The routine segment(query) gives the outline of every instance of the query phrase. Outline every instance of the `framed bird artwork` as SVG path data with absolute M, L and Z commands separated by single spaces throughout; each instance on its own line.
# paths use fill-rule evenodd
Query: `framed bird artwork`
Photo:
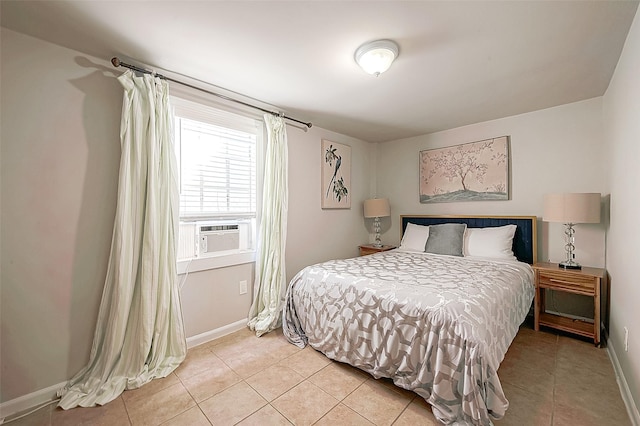
M 322 209 L 339 209 L 351 207 L 351 187 L 350 183 L 351 155 L 351 147 L 346 145 L 326 140 L 322 140 L 322 162 L 321 169 L 322 173 L 321 182 L 321 205 Z

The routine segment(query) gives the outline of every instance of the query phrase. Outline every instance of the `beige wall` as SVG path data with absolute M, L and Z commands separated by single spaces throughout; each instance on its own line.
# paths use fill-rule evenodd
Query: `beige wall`
M 610 221 L 607 237 L 607 268 L 611 278 L 611 307 L 609 347 L 614 351 L 635 404 L 635 419 L 639 421 L 640 392 L 640 282 L 637 269 L 640 250 L 640 103 L 640 16 L 637 12 L 614 75 L 604 98 L 605 147 L 608 154 L 606 165 L 608 186 L 611 196 Z M 623 341 L 623 327 L 629 328 L 629 351 L 625 352 Z
M 61 382 L 71 377 L 87 362 L 104 281 L 114 219 L 120 150 L 119 130 L 122 89 L 105 62 L 82 57 L 75 52 L 3 29 L 1 35 L 1 117 L 2 207 L 1 230 L 1 398 L 3 402 Z
M 1 352 L 0 401 L 5 402 L 66 381 L 88 361 L 108 260 L 115 209 L 120 152 L 119 135 L 122 89 L 115 77 L 122 73 L 105 61 L 4 29 L 1 34 L 1 229 Z M 369 238 L 362 219 L 361 202 L 369 196 L 371 177 L 370 144 L 317 128 L 305 132 L 289 126 L 290 194 L 287 251 L 287 274 L 289 278 L 305 265 L 331 258 L 357 255 L 357 245 Z M 250 303 L 249 294 L 239 295 L 238 282 L 246 279 L 252 288 L 253 263 L 189 274 L 184 282 L 182 298 L 187 337 L 192 337 L 246 318 Z M 322 137 L 352 146 L 352 208 L 348 210 L 320 210 L 320 142 Z
M 606 169 L 603 162 L 601 97 L 580 102 L 398 141 L 378 144 L 376 173 L 378 194 L 390 198 L 392 214 L 388 230 L 382 239 L 397 244 L 400 239 L 400 215 L 409 214 L 531 215 L 538 216 L 538 260 L 560 261 L 565 259 L 563 226 L 559 224 L 542 222 L 543 194 L 554 192 L 607 192 L 604 180 Z M 431 204 L 420 204 L 418 195 L 419 187 L 418 155 L 420 151 L 497 137 L 505 135 L 510 136 L 511 175 L 510 190 L 511 196 L 509 201 L 462 202 Z M 585 265 L 601 267 L 605 265 L 605 224 L 576 225 L 576 260 Z M 592 301 L 585 297 L 577 297 L 561 293 L 552 293 L 547 300 L 548 309 L 587 318 L 593 318 Z
M 369 241 L 369 236 L 363 216 L 363 201 L 371 196 L 370 183 L 374 180 L 370 165 L 370 152 L 375 148 L 371 144 L 318 128 L 312 128 L 306 133 L 293 130 L 288 130 L 289 140 L 289 210 L 286 254 L 287 276 L 289 280 L 305 266 L 329 259 L 353 257 L 358 254 L 358 245 Z M 351 146 L 351 190 L 352 200 L 350 209 L 321 209 L 321 167 L 323 155 L 321 148 L 321 138 Z
M 248 263 L 229 267 L 195 272 L 179 276 L 179 281 L 182 285 L 181 294 L 185 331 L 187 338 L 201 335 L 237 322 L 246 318 L 251 304 L 251 291 L 240 295 L 239 288 L 239 282 L 244 280 L 252 284 L 254 273 L 254 263 Z
M 399 216 L 405 214 L 465 214 L 538 215 L 538 259 L 556 261 L 564 259 L 563 225 L 542 222 L 543 194 L 552 192 L 606 192 L 605 178 L 606 170 L 603 161 L 601 97 L 511 117 L 481 123 L 398 141 L 378 144 L 376 176 L 379 195 L 390 198 L 392 214 L 390 228 L 385 235 L 386 241 L 398 243 L 400 236 Z M 487 139 L 505 135 L 510 136 L 511 174 L 511 199 L 507 201 L 420 204 L 418 194 L 418 157 L 420 151 Z M 593 266 L 604 266 L 604 224 L 592 225 L 576 225 L 576 259 L 583 264 Z

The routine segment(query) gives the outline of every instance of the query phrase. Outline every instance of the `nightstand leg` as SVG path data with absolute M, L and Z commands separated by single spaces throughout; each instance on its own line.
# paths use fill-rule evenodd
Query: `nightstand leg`
M 539 326 L 540 312 L 541 296 L 541 292 L 540 287 L 536 285 L 536 289 L 535 291 L 536 293 L 534 299 L 534 329 L 535 331 L 539 331 L 540 327 Z
M 601 315 L 600 308 L 601 304 L 600 303 L 600 288 L 601 286 L 599 282 L 595 289 L 594 302 L 594 342 L 596 347 L 600 347 L 601 337 L 601 324 L 600 313 Z

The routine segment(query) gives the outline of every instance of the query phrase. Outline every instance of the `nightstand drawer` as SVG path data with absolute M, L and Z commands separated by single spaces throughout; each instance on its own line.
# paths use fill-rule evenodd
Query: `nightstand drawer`
M 546 270 L 540 270 L 538 273 L 538 286 L 545 288 L 552 288 L 580 294 L 593 295 L 599 282 L 598 277 L 590 277 L 582 275 L 567 273 L 567 271 L 562 271 L 554 272 Z

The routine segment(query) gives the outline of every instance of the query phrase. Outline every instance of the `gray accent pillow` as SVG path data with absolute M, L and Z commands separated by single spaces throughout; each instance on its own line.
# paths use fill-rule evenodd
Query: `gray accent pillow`
M 466 228 L 466 224 L 445 223 L 447 224 L 430 225 L 429 230 L 429 236 L 425 245 L 425 252 L 429 253 L 446 255 L 463 256 L 464 236 Z

